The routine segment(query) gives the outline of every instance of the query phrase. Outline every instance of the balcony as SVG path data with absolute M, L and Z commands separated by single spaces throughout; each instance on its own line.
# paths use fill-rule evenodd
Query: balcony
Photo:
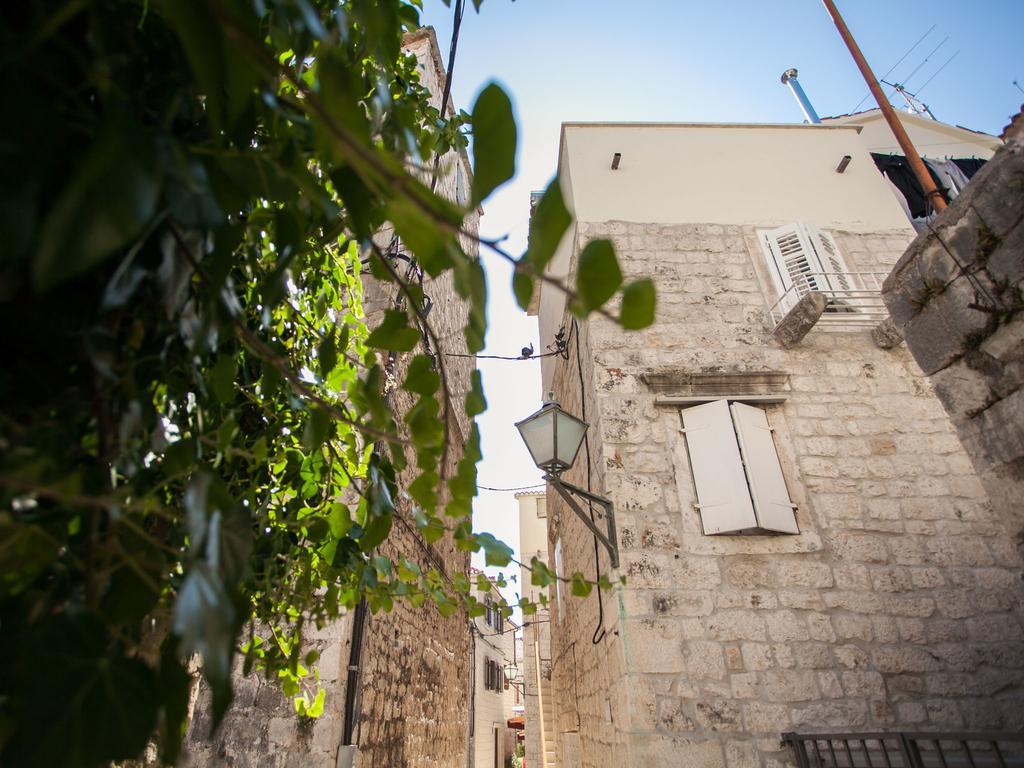
M 834 272 L 801 272 L 794 276 L 792 284 L 769 309 L 773 334 L 785 346 L 793 346 L 814 328 L 829 331 L 845 332 L 874 329 L 889 317 L 881 296 L 881 284 L 888 273 L 878 272 L 840 273 Z

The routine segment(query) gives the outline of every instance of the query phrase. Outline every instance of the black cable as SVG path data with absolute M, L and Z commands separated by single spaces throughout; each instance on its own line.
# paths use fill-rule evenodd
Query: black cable
M 586 389 L 582 369 L 579 335 L 579 327 L 577 321 L 573 319 L 571 331 L 575 338 L 575 345 L 577 368 L 579 379 L 581 403 L 581 419 L 586 422 Z M 592 639 L 592 644 L 597 645 L 603 640 L 607 633 L 603 626 L 604 619 L 603 596 L 599 585 L 597 592 L 599 607 L 598 621 Z M 588 492 L 592 493 L 592 481 L 591 477 L 592 463 L 588 436 L 585 432 L 584 441 L 587 469 L 587 486 Z M 597 538 L 594 536 L 594 546 L 596 579 L 599 584 L 601 579 L 600 554 Z M 595 516 L 592 502 L 588 500 L 588 508 L 591 520 L 595 523 Z
M 556 350 L 550 352 L 539 354 L 534 354 L 527 356 L 521 356 L 481 355 L 453 353 L 445 353 L 445 356 L 452 357 L 501 360 L 520 361 L 532 360 L 544 358 L 552 356 L 564 356 L 562 352 Z
M 478 490 L 483 490 L 501 492 L 507 492 L 529 490 L 546 487 L 546 483 L 540 483 L 526 486 L 502 488 L 477 485 Z
M 464 0 L 456 0 L 454 12 L 453 29 L 450 45 L 448 65 L 445 77 L 445 83 L 442 98 L 440 113 L 443 120 L 446 116 L 447 108 L 451 90 L 452 76 L 454 68 L 459 35 L 464 9 Z M 431 183 L 431 192 L 435 192 L 441 156 L 435 153 L 434 165 Z

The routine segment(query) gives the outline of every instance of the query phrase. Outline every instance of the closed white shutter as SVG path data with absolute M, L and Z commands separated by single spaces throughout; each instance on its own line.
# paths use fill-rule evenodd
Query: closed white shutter
M 853 286 L 850 271 L 843 259 L 832 235 L 811 225 L 804 225 L 807 233 L 808 238 L 814 248 L 825 273 L 824 281 L 831 290 L 840 292 L 853 290 Z
M 761 230 L 759 233 L 766 252 L 772 277 L 780 294 L 786 296 L 782 306 L 788 310 L 804 295 L 821 287 L 820 273 L 824 271 L 813 246 L 803 225 L 798 222 L 771 230 Z
M 705 534 L 727 533 L 756 527 L 757 523 L 750 497 L 728 405 L 724 399 L 684 409 L 681 412 L 688 454 L 697 494 L 699 511 Z
M 733 403 L 730 407 L 741 452 L 758 525 L 761 529 L 785 533 L 799 533 L 792 504 L 784 478 L 769 424 L 764 410 L 739 403 Z

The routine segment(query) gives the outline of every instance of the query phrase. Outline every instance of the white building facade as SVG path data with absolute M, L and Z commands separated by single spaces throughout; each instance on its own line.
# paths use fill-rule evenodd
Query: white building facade
M 552 276 L 571 279 L 579 253 L 591 239 L 611 239 L 627 280 L 650 276 L 659 290 L 656 321 L 644 331 L 628 333 L 601 317 L 574 323 L 561 293 L 544 285 L 537 306 L 542 346 L 566 328 L 571 354 L 543 359 L 543 392 L 552 391 L 565 409 L 588 421 L 591 462 L 578 461 L 564 479 L 609 497 L 616 507 L 621 568 L 614 570 L 583 524 L 554 496 L 547 496 L 548 557 L 562 575 L 626 577 L 612 594 L 552 599 L 550 650 L 557 764 L 566 768 L 683 765 L 704 768 L 775 768 L 796 763 L 782 733 L 1018 729 L 1024 728 L 1024 654 L 1021 647 L 1021 557 L 1008 525 L 1012 510 L 993 508 L 929 384 L 905 348 L 882 349 L 871 339 L 878 301 L 873 292 L 916 235 L 854 126 L 565 124 L 558 170 L 576 221 L 550 265 Z M 806 298 L 824 302 L 809 333 L 787 348 L 774 335 L 777 323 Z M 884 765 L 885 744 L 872 742 L 874 765 Z

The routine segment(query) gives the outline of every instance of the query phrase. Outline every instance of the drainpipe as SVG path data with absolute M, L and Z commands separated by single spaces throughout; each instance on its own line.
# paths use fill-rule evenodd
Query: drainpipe
M 470 617 L 468 621 L 469 635 L 469 662 L 468 689 L 469 693 L 468 702 L 466 768 L 473 768 L 474 762 L 475 732 L 475 682 L 476 666 L 474 620 Z
M 781 81 L 784 85 L 788 85 L 790 89 L 797 101 L 804 115 L 807 122 L 813 124 L 819 124 L 821 121 L 801 86 L 797 78 L 798 72 L 796 68 L 790 68 L 783 73 L 781 77 Z

